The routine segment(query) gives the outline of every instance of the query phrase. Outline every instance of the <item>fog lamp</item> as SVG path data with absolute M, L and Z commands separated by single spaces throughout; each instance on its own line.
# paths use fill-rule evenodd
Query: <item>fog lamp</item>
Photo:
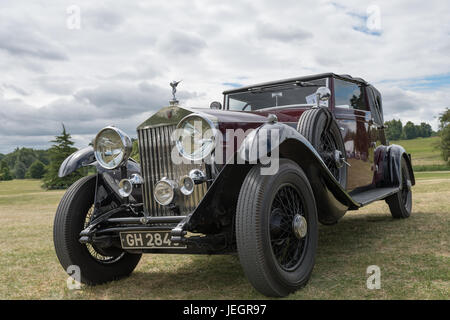
M 126 179 L 122 179 L 119 183 L 119 190 L 118 190 L 120 195 L 125 198 L 130 196 L 133 190 L 133 186 L 130 180 Z
M 166 178 L 162 178 L 155 186 L 154 193 L 155 200 L 161 205 L 164 206 L 169 205 L 173 201 L 175 194 L 175 190 L 177 186 L 175 182 Z
M 180 192 L 185 195 L 187 196 L 191 194 L 194 190 L 194 186 L 195 184 L 192 178 L 188 176 L 183 176 L 180 180 Z

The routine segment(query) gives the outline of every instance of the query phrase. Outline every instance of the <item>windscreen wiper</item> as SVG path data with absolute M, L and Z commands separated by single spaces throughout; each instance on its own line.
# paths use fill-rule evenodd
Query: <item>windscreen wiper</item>
M 289 88 L 293 86 L 296 87 L 320 87 L 320 85 L 311 82 L 303 81 L 295 81 L 295 82 L 284 84 L 277 84 L 262 86 L 250 88 L 249 87 L 248 91 L 253 92 L 259 92 L 264 91 L 270 89 L 278 89 Z

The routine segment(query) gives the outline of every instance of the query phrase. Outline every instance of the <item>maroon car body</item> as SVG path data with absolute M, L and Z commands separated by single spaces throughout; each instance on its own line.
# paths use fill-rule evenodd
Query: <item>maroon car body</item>
M 249 176 L 253 174 L 255 166 L 262 166 L 262 158 L 276 152 L 284 168 L 298 168 L 312 193 L 309 197 L 320 222 L 328 225 L 337 223 L 348 210 L 356 210 L 376 200 L 387 200 L 394 217 L 408 217 L 411 210 L 411 186 L 415 184 L 410 157 L 400 145 L 388 145 L 386 140 L 381 95 L 374 87 L 362 79 L 331 73 L 314 75 L 270 82 L 224 91 L 223 107 L 216 102 L 213 109 L 186 107 L 174 99 L 170 105 L 158 111 L 137 128 L 140 158 L 140 164 L 130 158 L 114 169 L 106 169 L 95 158 L 92 146 L 81 150 L 69 157 L 60 167 L 60 176 L 66 176 L 81 166 L 96 165 L 98 173 L 92 187 L 95 191 L 94 218 L 79 233 L 79 242 L 83 245 L 96 247 L 101 252 L 125 252 L 130 254 L 153 253 L 186 253 L 219 254 L 236 252 L 239 235 L 238 213 L 245 205 L 242 199 L 248 190 Z M 222 143 L 210 150 L 207 158 L 180 164 L 173 162 L 173 150 L 184 152 L 173 132 L 194 118 L 215 130 L 216 139 L 220 135 Z M 333 153 L 321 151 L 321 145 L 314 145 L 301 126 L 306 120 L 306 113 L 312 119 L 322 114 L 335 128 L 334 139 L 342 142 Z M 248 277 L 258 290 L 268 295 L 286 295 L 291 289 L 266 288 L 271 282 L 255 284 L 251 272 L 244 268 Z M 154 234 L 165 238 L 163 245 L 141 244 L 140 237 Z M 263 141 L 267 148 L 266 153 L 252 160 L 249 156 L 256 142 Z M 292 222 L 293 232 L 301 235 L 303 218 Z M 227 136 L 230 130 L 247 132 L 242 140 Z M 156 198 L 165 192 L 173 197 L 166 204 Z M 278 217 L 270 220 L 271 229 L 280 227 Z M 132 191 L 124 197 L 123 183 L 128 183 Z M 303 276 L 301 283 L 306 283 L 314 263 L 312 259 L 308 276 Z M 278 138 L 275 144 L 268 136 L 276 132 Z M 322 99 L 320 89 L 329 95 L 327 99 Z M 55 225 L 55 239 L 62 237 Z M 202 139 L 201 146 L 207 145 L 211 139 Z M 343 169 L 338 177 L 333 168 Z M 66 211 L 58 211 L 57 215 L 68 215 Z M 66 203 L 74 199 L 63 199 L 62 203 Z M 68 198 L 76 191 L 68 191 Z M 61 257 L 63 266 L 68 263 Z M 408 207 L 406 211 L 398 206 Z

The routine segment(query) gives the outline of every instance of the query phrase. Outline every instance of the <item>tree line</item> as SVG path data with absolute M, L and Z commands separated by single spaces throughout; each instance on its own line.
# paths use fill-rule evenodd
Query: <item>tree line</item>
M 17 148 L 11 153 L 6 155 L 0 154 L 0 180 L 23 179 L 27 178 L 40 179 L 45 175 L 45 168 L 49 163 L 48 150 L 36 150 L 29 148 Z
M 82 168 L 64 178 L 58 177 L 59 168 L 64 160 L 73 153 L 77 151 L 77 148 L 73 147 L 74 143 L 71 139 L 71 135 L 66 130 L 63 124 L 61 134 L 57 136 L 52 141 L 52 147 L 47 150 L 37 150 L 30 148 L 17 148 L 11 153 L 6 155 L 0 154 L 0 181 L 5 181 L 15 179 L 42 179 L 43 183 L 42 187 L 48 189 L 63 189 L 68 187 L 73 183 L 82 177 L 90 173 L 94 172 L 94 169 L 88 167 Z M 137 140 L 133 138 L 133 147 L 131 157 L 139 162 L 139 153 Z
M 385 122 L 387 128 L 385 129 L 386 137 L 389 140 L 412 139 L 420 137 L 424 138 L 432 136 L 438 134 L 433 131 L 431 125 L 422 121 L 419 125 L 414 124 L 413 122 L 409 121 L 403 127 L 402 121 L 393 119 Z
M 87 174 L 89 170 L 82 168 L 64 178 L 59 178 L 58 175 L 59 168 L 63 161 L 78 149 L 73 147 L 74 143 L 71 139 L 71 135 L 68 134 L 63 124 L 63 129 L 61 134 L 57 136 L 51 142 L 53 143 L 52 147 L 47 150 L 37 150 L 30 148 L 17 148 L 11 153 L 6 155 L 0 154 L 0 180 L 25 179 L 42 179 L 43 183 L 42 187 L 48 189 L 63 189 L 68 187 L 74 182 Z
M 55 137 L 51 148 L 47 150 L 36 150 L 29 148 L 18 148 L 13 152 L 6 155 L 0 154 L 0 180 L 24 179 L 28 178 L 35 179 L 43 179 L 43 188 L 50 189 L 61 189 L 66 188 L 80 178 L 90 173 L 89 168 L 82 168 L 64 178 L 59 178 L 58 175 L 59 168 L 63 161 L 77 149 L 73 147 L 74 143 L 71 139 L 71 136 L 63 125 L 61 134 Z M 433 135 L 440 135 L 440 140 L 438 146 L 445 161 L 450 164 L 450 109 L 447 108 L 439 117 L 440 124 L 438 132 L 434 132 L 429 124 L 422 122 L 419 126 L 409 121 L 403 126 L 401 120 L 391 120 L 384 123 L 387 125 L 386 132 L 386 136 L 387 140 L 412 139 L 419 137 L 429 137 Z M 139 162 L 139 153 L 137 140 L 133 139 L 133 148 L 131 157 Z
M 448 108 L 440 115 L 439 120 L 440 122 L 439 127 L 439 132 L 440 138 L 439 147 L 444 160 L 446 161 L 449 166 L 450 164 L 450 109 Z

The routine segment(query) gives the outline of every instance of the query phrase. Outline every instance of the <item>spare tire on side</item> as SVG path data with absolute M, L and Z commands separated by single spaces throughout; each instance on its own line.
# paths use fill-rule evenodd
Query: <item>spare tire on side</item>
M 346 189 L 347 181 L 347 171 L 345 145 L 339 128 L 336 121 L 331 113 L 325 108 L 313 108 L 304 112 L 299 119 L 297 126 L 297 131 L 303 135 L 313 146 L 319 154 L 332 174 L 344 189 Z

